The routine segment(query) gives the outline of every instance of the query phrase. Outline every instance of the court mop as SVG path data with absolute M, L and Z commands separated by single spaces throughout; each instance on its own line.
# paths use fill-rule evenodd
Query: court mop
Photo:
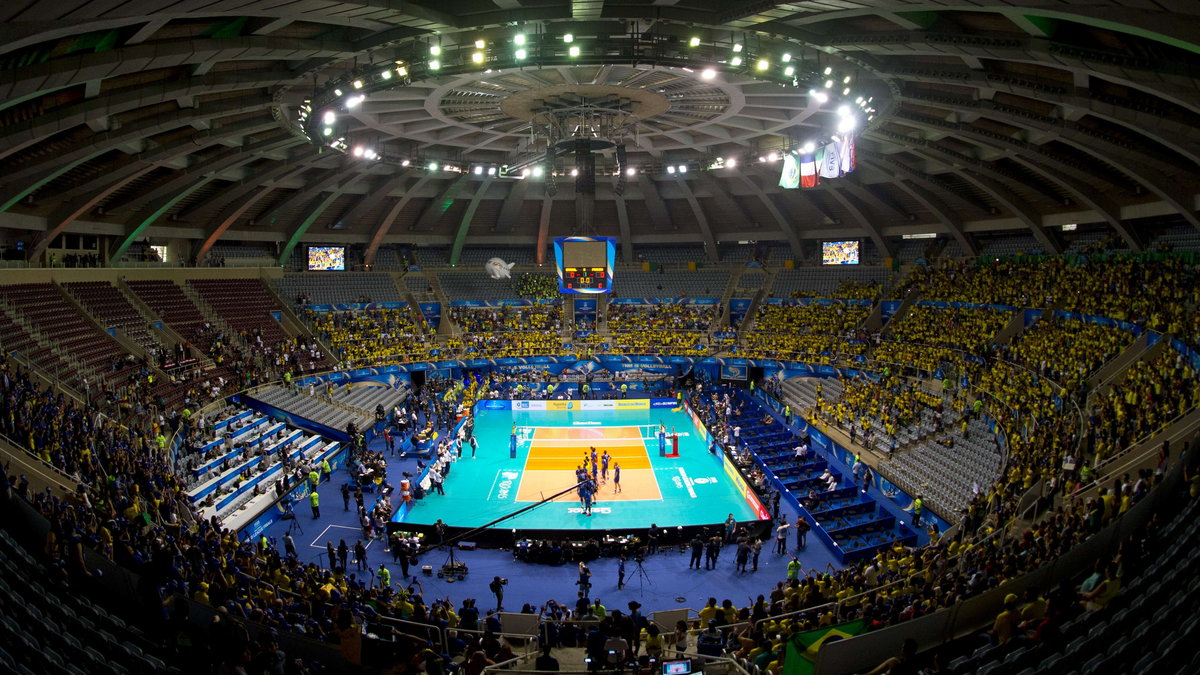
M 477 527 L 575 485 L 575 468 L 582 466 L 594 447 L 599 458 L 607 451 L 610 457 L 607 480 L 601 478 L 590 517 L 585 514 L 575 491 L 496 526 L 505 529 L 603 530 L 701 524 L 722 523 L 731 512 L 738 521 L 756 520 L 766 515 L 761 505 L 722 454 L 710 454 L 708 433 L 687 408 L 677 408 L 673 399 L 634 399 L 613 401 L 481 401 L 475 408 L 475 431 L 480 447 L 473 460 L 468 445 L 445 483 L 446 496 L 431 494 L 401 516 L 403 523 L 432 524 L 439 518 L 454 527 Z M 660 456 L 658 432 L 661 426 L 667 430 L 666 451 L 672 453 L 672 431 L 678 435 L 678 455 Z M 620 465 L 620 492 L 615 492 L 615 468 Z M 513 433 L 517 438 L 515 459 L 509 457 Z

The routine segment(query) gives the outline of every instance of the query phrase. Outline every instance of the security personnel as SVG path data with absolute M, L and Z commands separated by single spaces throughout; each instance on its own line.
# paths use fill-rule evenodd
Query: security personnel
M 913 502 L 913 527 L 919 527 L 923 511 L 923 500 L 921 495 L 918 495 Z
M 319 496 L 316 490 L 310 491 L 310 503 L 313 515 L 313 519 L 319 519 L 320 515 L 319 504 Z
M 323 480 L 327 482 L 331 479 L 331 467 L 327 458 L 322 460 L 321 465 L 321 471 Z
M 378 573 L 381 589 L 386 589 L 390 587 L 391 583 L 391 573 L 386 567 L 384 563 L 381 563 L 379 567 Z

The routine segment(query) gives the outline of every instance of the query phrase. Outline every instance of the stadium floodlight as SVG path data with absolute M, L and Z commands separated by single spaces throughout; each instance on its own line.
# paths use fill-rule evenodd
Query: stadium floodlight
M 779 156 L 777 152 L 771 152 L 768 156 L 768 161 L 773 163 L 779 161 Z
M 574 37 L 572 33 L 567 33 L 562 36 L 563 42 L 568 44 L 574 42 Z
M 480 165 L 476 165 L 473 169 L 474 176 L 475 175 L 482 175 L 483 171 L 483 167 Z
M 438 165 L 436 161 L 432 161 L 428 166 L 428 170 L 431 171 L 435 171 L 438 169 Z
M 815 151 L 815 142 L 809 141 L 803 145 L 801 149 L 803 153 L 811 153 Z
M 355 108 L 361 104 L 365 99 L 365 95 L 360 94 L 356 96 L 351 96 L 346 99 L 346 106 L 349 110 Z
M 490 176 L 494 176 L 496 173 L 496 168 L 493 166 L 491 166 L 487 168 L 487 175 Z
M 815 99 L 821 104 L 828 102 L 829 96 L 824 92 L 818 91 L 813 94 Z
M 851 114 L 851 110 L 849 106 L 844 104 L 837 107 L 837 113 L 839 117 L 846 117 Z
M 335 88 L 334 92 L 335 96 L 340 97 L 343 95 L 343 91 L 339 88 Z
M 335 123 L 336 119 L 336 114 L 331 110 L 325 112 L 323 116 L 323 121 L 325 125 L 331 125 Z
M 851 87 L 847 87 L 843 89 L 843 96 L 849 96 L 851 92 Z
M 716 74 L 715 69 L 711 68 L 705 68 L 701 73 L 701 78 L 705 80 L 710 80 L 714 78 Z
M 543 176 L 545 170 L 541 166 L 537 166 L 532 169 L 532 174 L 535 178 Z
M 827 66 L 824 70 L 822 74 L 829 76 L 832 72 L 832 67 Z
M 636 168 L 631 166 L 626 169 L 626 175 L 631 177 L 636 175 Z
M 769 61 L 766 59 L 760 59 L 755 66 L 758 71 L 764 71 L 768 69 L 770 65 Z
M 726 168 L 731 168 L 736 167 L 738 162 L 736 158 L 728 158 L 724 163 Z
M 485 41 L 482 39 L 477 39 L 473 42 L 476 49 L 484 49 L 486 45 Z
M 828 89 L 832 88 L 833 84 L 833 80 L 831 79 L 827 79 L 824 84 L 824 88 Z
M 668 165 L 667 168 L 667 173 L 670 174 L 674 174 L 676 170 L 674 166 L 672 165 Z
M 837 126 L 838 133 L 843 134 L 849 133 L 855 129 L 857 123 L 855 117 L 845 117 L 840 120 Z
M 744 48 L 743 44 L 739 43 L 735 43 L 733 46 L 732 51 L 735 53 L 740 53 L 743 49 Z
M 408 71 L 406 67 L 402 65 L 396 67 L 397 74 L 401 77 L 405 77 L 408 75 Z
M 364 149 L 363 155 L 366 159 L 371 160 L 377 159 L 379 157 L 375 150 L 370 148 Z
M 742 63 L 742 58 L 739 56 L 734 56 L 730 62 L 732 66 L 740 66 Z
M 526 44 L 526 37 L 524 33 L 519 33 L 514 36 L 513 40 L 514 44 L 518 45 L 518 46 Z
M 442 166 L 443 170 L 448 172 L 452 171 L 456 168 L 451 165 L 447 164 L 446 164 Z
M 784 72 L 785 76 L 789 76 L 790 77 L 794 75 L 795 71 L 794 67 L 789 65 L 784 70 Z
M 363 87 L 363 83 L 361 79 L 357 79 L 352 82 L 352 86 L 357 90 L 362 88 Z
M 484 60 L 484 56 L 483 52 L 476 51 L 472 53 L 472 61 L 476 64 L 482 64 Z
M 850 75 L 848 75 L 843 78 L 843 82 L 844 84 L 848 84 L 850 83 L 852 79 Z
M 429 49 L 429 53 L 433 56 L 439 56 L 441 53 L 441 49 L 440 45 L 431 45 Z
M 520 60 L 524 60 L 527 56 L 527 52 L 524 48 L 516 50 L 515 55 L 516 59 Z
M 576 45 L 572 45 L 568 51 L 568 55 L 573 58 L 579 56 L 581 52 L 580 47 Z
M 781 57 L 781 62 L 786 63 L 790 62 L 790 61 L 792 57 L 790 53 L 784 53 Z
M 432 59 L 434 60 L 429 61 L 428 65 L 431 70 L 440 70 L 440 60 L 436 59 Z
M 685 164 L 681 164 L 678 168 L 678 172 L 682 174 L 687 172 L 689 167 Z
M 577 168 L 574 168 L 570 170 L 570 176 L 575 177 L 579 176 L 579 172 Z
M 692 36 L 689 41 L 689 47 L 698 47 L 701 41 L 699 37 Z
M 405 159 L 401 161 L 401 166 L 404 167 L 409 167 L 411 163 L 411 161 L 407 159 Z
M 380 72 L 380 77 L 385 80 L 390 80 L 392 77 L 392 73 L 391 69 L 385 69 Z
M 333 132 L 332 128 L 327 126 L 323 130 L 323 135 L 326 136 L 331 136 Z
M 362 146 L 355 146 L 352 151 L 353 156 L 358 157 L 362 157 L 364 153 L 364 150 Z

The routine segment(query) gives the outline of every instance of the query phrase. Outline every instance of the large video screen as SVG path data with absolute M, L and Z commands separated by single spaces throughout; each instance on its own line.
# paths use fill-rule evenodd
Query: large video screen
M 616 254 L 616 239 L 608 237 L 564 237 L 553 240 L 560 291 L 566 293 L 596 294 L 612 292 L 612 278 Z
M 345 271 L 345 247 L 335 246 L 310 246 L 308 250 L 307 270 L 312 271 Z
M 822 265 L 856 265 L 860 263 L 860 240 L 845 240 L 843 241 L 828 241 L 822 242 Z

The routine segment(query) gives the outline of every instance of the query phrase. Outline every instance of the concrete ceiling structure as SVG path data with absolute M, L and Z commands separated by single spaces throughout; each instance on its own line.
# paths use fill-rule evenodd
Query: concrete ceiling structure
M 101 234 L 114 258 L 142 237 L 186 241 L 197 259 L 218 242 L 276 242 L 285 253 L 302 241 L 367 245 L 369 258 L 383 244 L 528 245 L 574 230 L 573 190 L 450 170 L 478 163 L 508 165 L 543 152 L 524 112 L 547 97 L 608 94 L 637 102 L 645 112 L 628 144 L 629 163 L 640 170 L 620 191 L 610 171 L 597 182 L 596 230 L 642 244 L 775 239 L 797 249 L 807 240 L 841 236 L 868 238 L 886 253 L 902 234 L 939 233 L 974 253 L 980 234 L 1029 231 L 1046 251 L 1061 250 L 1061 224 L 1101 225 L 1140 250 L 1156 220 L 1200 227 L 1196 200 L 1200 177 L 1200 4 L 1178 0 L 979 0 L 969 5 L 900 0 L 810 0 L 786 3 L 738 0 L 329 0 L 188 1 L 12 0 L 0 10 L 0 231 L 34 233 L 35 252 L 64 231 Z M 854 79 L 852 96 L 872 99 L 877 112 L 858 129 L 858 171 L 809 190 L 778 189 L 779 166 L 756 158 L 827 135 L 840 97 L 822 104 L 807 89 L 764 79 L 754 69 L 759 58 L 780 69 L 784 52 L 800 63 Z M 366 161 L 312 142 L 296 123 L 305 101 L 379 63 L 408 63 L 434 46 L 445 53 L 446 68 L 371 94 L 343 119 L 338 133 L 412 163 Z M 505 56 L 519 33 L 560 47 L 569 32 L 584 50 L 578 62 L 546 57 L 515 65 Z M 718 156 L 742 158 L 734 168 L 707 169 Z M 487 45 L 479 63 L 467 61 L 477 39 Z M 681 163 L 701 169 L 669 175 L 663 168 Z M 746 63 L 734 66 L 734 44 L 745 46 Z M 624 40 L 638 49 L 609 48 Z

